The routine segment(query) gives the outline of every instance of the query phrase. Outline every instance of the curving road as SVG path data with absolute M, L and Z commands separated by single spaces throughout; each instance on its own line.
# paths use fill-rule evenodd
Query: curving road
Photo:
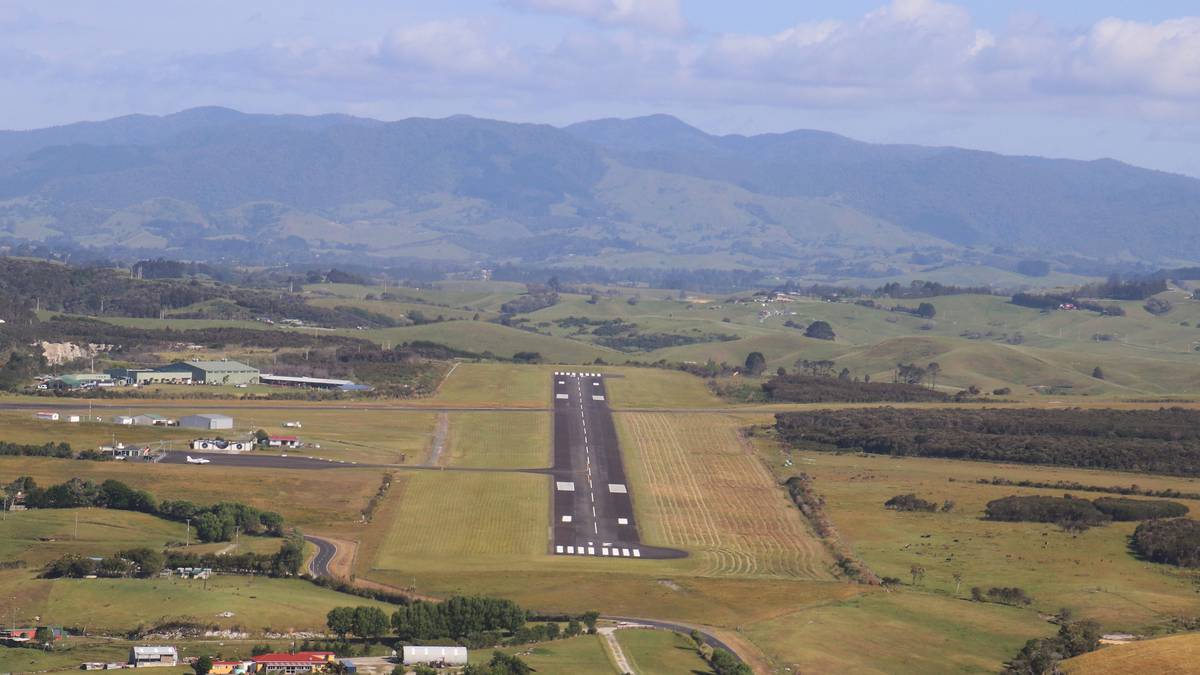
M 317 548 L 317 552 L 308 565 L 308 573 L 314 577 L 332 577 L 329 566 L 337 552 L 337 547 L 332 541 L 313 535 L 304 535 L 304 539 L 314 544 Z
M 691 631 L 695 630 L 700 633 L 704 643 L 712 647 L 727 651 L 744 664 L 745 661 L 734 648 L 711 633 L 700 627 L 665 621 L 641 618 L 604 615 L 600 618 L 608 620 L 639 625 L 660 629 L 668 630 L 690 636 Z

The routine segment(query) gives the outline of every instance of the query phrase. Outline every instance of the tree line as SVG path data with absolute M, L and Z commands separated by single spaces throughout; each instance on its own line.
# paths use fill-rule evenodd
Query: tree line
M 770 400 L 784 402 L 811 403 L 836 402 L 943 402 L 953 400 L 950 395 L 922 386 L 901 382 L 893 383 L 852 380 L 848 376 L 838 377 L 792 373 L 773 377 L 762 385 L 762 389 Z
M 1015 495 L 989 501 L 985 508 L 985 517 L 990 520 L 1017 522 L 1038 522 L 1055 523 L 1068 530 L 1079 531 L 1113 521 L 1140 521 L 1185 516 L 1189 510 L 1187 506 L 1178 502 L 1163 500 L 1141 500 L 1122 497 L 1102 497 L 1092 501 L 1067 495 L 1060 497 L 1041 495 Z
M 205 542 L 230 541 L 238 532 L 250 535 L 283 536 L 284 519 L 279 513 L 260 510 L 242 503 L 225 501 L 206 506 L 182 500 L 160 502 L 147 491 L 135 489 L 120 481 L 109 479 L 98 485 L 90 480 L 76 477 L 62 483 L 42 488 L 31 477 L 25 476 L 17 479 L 4 488 L 6 494 L 24 493 L 24 504 L 29 508 L 72 508 L 95 507 L 140 512 L 179 522 L 190 522 L 199 540 Z
M 83 578 L 94 576 L 105 578 L 152 578 L 164 569 L 191 568 L 206 568 L 225 573 L 279 577 L 294 576 L 298 574 L 304 558 L 303 541 L 297 534 L 285 539 L 277 553 L 255 553 L 251 552 L 220 555 L 211 553 L 197 554 L 185 551 L 169 551 L 165 553 L 148 547 L 129 549 L 99 559 L 69 554 L 48 563 L 41 574 L 42 578 Z
M 791 446 L 814 450 L 852 451 L 899 456 L 932 457 L 1123 470 L 1190 476 L 1200 475 L 1200 412 L 1175 407 L 1155 410 L 1013 409 L 973 409 L 899 410 L 892 408 L 791 412 L 777 413 L 775 428 L 782 440 Z

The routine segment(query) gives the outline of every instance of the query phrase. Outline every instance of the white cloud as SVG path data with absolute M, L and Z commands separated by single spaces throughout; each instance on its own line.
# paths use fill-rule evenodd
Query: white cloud
M 520 9 L 578 17 L 601 24 L 637 28 L 667 34 L 680 34 L 687 30 L 687 23 L 682 11 L 680 0 L 507 0 L 509 5 Z

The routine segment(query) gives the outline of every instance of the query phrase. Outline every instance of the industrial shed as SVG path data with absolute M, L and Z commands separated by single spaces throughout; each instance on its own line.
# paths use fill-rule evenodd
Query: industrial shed
M 466 647 L 452 646 L 403 646 L 403 665 L 410 665 L 424 664 L 432 666 L 455 666 L 468 665 L 468 652 Z
M 178 663 L 178 652 L 174 646 L 133 646 L 130 651 L 129 660 L 129 665 L 135 668 L 148 667 L 175 667 Z
M 183 361 L 174 363 L 156 370 L 161 374 L 174 373 L 188 373 L 190 381 L 194 383 L 225 385 L 253 384 L 259 381 L 260 371 L 254 367 L 235 361 L 219 360 L 221 361 Z
M 233 418 L 229 416 L 220 414 L 196 414 L 194 415 L 188 415 L 180 418 L 179 423 L 181 427 L 210 430 L 227 429 L 233 429 Z

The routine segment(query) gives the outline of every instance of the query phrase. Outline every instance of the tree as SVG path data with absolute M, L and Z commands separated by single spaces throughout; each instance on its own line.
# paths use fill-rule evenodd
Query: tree
M 745 370 L 747 374 L 755 376 L 759 375 L 765 370 L 766 362 L 764 355 L 759 351 L 749 352 L 745 360 Z
M 835 339 L 835 334 L 830 324 L 822 320 L 818 320 L 809 324 L 805 331 L 805 336 L 811 338 L 831 341 Z
M 327 627 L 341 639 L 344 640 L 348 634 L 354 632 L 355 626 L 355 609 L 351 607 L 337 607 L 327 612 Z
M 1092 373 L 1092 377 L 1096 379 L 1103 380 L 1105 379 L 1105 375 L 1103 371 L 1100 366 L 1096 366 Z
M 211 670 L 213 666 L 213 659 L 207 655 L 203 655 L 194 660 L 192 668 L 196 675 L 207 675 Z
M 360 637 L 368 639 L 378 638 L 388 632 L 390 622 L 388 617 L 380 608 L 368 606 L 361 606 L 354 609 L 352 624 L 352 632 Z
M 931 381 L 931 388 L 936 388 L 936 382 L 938 374 L 941 372 L 941 365 L 937 362 L 930 362 L 926 368 L 926 369 Z
M 576 619 L 571 619 L 568 623 L 565 633 L 567 637 L 574 637 L 580 635 L 583 630 L 581 623 Z
M 588 611 L 581 615 L 580 618 L 587 628 L 589 634 L 594 634 L 596 631 L 596 623 L 599 618 L 599 612 L 595 611 Z
M 266 445 L 269 440 L 269 433 L 262 429 L 259 429 L 253 433 L 257 444 L 262 445 Z
M 44 626 L 36 627 L 34 638 L 34 641 L 44 646 L 48 645 L 54 640 L 54 634 L 52 629 Z
M 963 580 L 962 574 L 956 572 L 953 576 L 953 580 L 955 584 L 955 595 L 957 596 L 961 587 Z
M 932 303 L 926 302 L 920 303 L 916 312 L 917 316 L 927 319 L 931 319 L 935 317 L 936 313 L 936 308 Z
M 514 655 L 507 655 L 501 652 L 495 651 L 489 663 L 490 671 L 492 675 L 528 675 L 533 672 L 530 667 L 518 657 Z

